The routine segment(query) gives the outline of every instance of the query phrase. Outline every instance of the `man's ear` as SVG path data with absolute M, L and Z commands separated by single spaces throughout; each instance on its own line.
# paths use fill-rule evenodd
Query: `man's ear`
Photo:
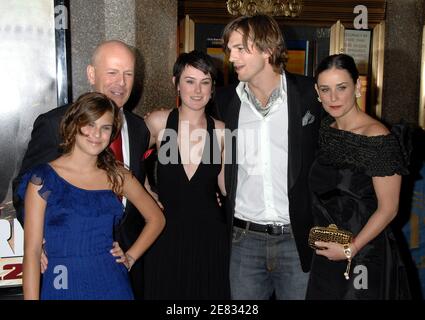
M 92 84 L 92 87 L 95 83 L 95 70 L 94 66 L 90 65 L 88 65 L 86 70 L 87 74 L 87 78 L 91 86 Z
M 268 49 L 270 48 L 267 49 L 262 52 L 263 57 L 268 61 L 269 61 L 269 59 L 272 55 L 272 49 Z

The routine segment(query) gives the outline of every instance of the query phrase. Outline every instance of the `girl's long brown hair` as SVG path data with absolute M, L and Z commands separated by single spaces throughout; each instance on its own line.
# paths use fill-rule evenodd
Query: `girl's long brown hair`
M 107 148 L 106 148 L 98 155 L 97 162 L 97 167 L 106 171 L 108 179 L 112 186 L 112 191 L 121 196 L 122 192 L 124 177 L 122 167 L 124 165 L 116 160 L 113 153 L 109 147 L 110 143 L 117 137 L 120 132 L 122 125 L 122 117 L 119 109 L 113 101 L 103 94 L 95 92 L 82 94 L 68 109 L 61 122 L 60 131 L 62 142 L 60 146 L 64 155 L 72 152 L 75 144 L 77 134 L 84 135 L 80 129 L 103 116 L 106 112 L 110 112 L 113 116 L 113 120 L 111 138 Z

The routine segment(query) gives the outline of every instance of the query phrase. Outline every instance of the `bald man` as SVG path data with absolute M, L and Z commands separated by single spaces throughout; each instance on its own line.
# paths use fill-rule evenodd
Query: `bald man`
M 130 96 L 134 84 L 135 62 L 135 56 L 133 50 L 123 42 L 116 40 L 102 42 L 95 50 L 90 63 L 87 67 L 87 78 L 93 90 L 104 94 L 114 101 L 119 108 L 123 108 Z M 65 105 L 52 110 L 39 116 L 35 121 L 26 153 L 23 159 L 20 171 L 13 184 L 14 204 L 19 221 L 23 222 L 23 204 L 16 195 L 16 189 L 23 173 L 34 166 L 54 160 L 62 154 L 59 147 L 61 142 L 59 131 L 60 122 L 69 105 Z M 144 120 L 129 111 L 123 109 L 124 123 L 121 131 L 122 141 L 123 161 L 143 185 L 144 173 L 142 163 L 144 153 L 148 147 L 150 136 Z M 134 242 L 143 228 L 144 222 L 140 214 L 135 207 L 124 199 L 125 213 L 116 236 L 121 246 L 125 251 Z M 142 276 L 141 263 L 137 262 L 132 268 L 131 275 L 132 283 L 136 299 L 141 298 L 142 286 L 141 280 Z

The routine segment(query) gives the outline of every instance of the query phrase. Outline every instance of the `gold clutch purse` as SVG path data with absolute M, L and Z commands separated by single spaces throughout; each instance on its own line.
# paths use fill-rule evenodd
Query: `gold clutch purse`
M 308 243 L 310 247 L 314 249 L 318 249 L 314 244 L 316 241 L 331 242 L 339 243 L 343 245 L 350 244 L 354 235 L 349 231 L 338 229 L 335 224 L 331 224 L 327 227 L 322 227 L 316 226 L 310 229 Z

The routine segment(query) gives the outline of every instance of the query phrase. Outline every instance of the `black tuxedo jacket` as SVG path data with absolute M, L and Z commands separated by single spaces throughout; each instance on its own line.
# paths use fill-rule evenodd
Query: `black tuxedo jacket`
M 321 116 L 321 106 L 317 100 L 313 79 L 286 72 L 288 103 L 288 175 L 287 179 L 288 183 L 289 213 L 292 227 L 303 270 L 307 272 L 310 268 L 312 251 L 308 246 L 308 233 L 313 224 L 313 218 L 311 212 L 310 192 L 308 186 L 308 175 L 318 144 L 318 133 Z M 238 128 L 239 114 L 241 102 L 235 90 L 236 85 L 225 87 L 217 90 L 213 112 L 219 119 L 225 122 L 226 128 L 232 131 Z M 238 167 L 236 163 L 237 145 L 237 138 L 230 141 L 226 140 L 226 154 L 232 155 L 232 163 L 225 163 L 225 181 L 227 196 L 225 203 L 228 224 L 232 227 L 235 208 L 235 201 L 237 185 L 237 175 Z M 308 112 L 315 117 L 313 122 L 309 116 Z M 308 125 L 306 118 L 310 118 Z
M 28 170 L 36 165 L 52 161 L 61 155 L 59 145 L 61 142 L 59 131 L 60 121 L 70 105 L 66 105 L 54 109 L 46 113 L 42 114 L 35 120 L 30 141 L 22 162 L 20 171 L 13 183 L 14 206 L 17 212 L 18 219 L 23 223 L 23 201 L 17 197 L 16 192 L 18 186 L 22 175 Z M 144 153 L 148 147 L 150 135 L 145 123 L 141 118 L 129 111 L 124 110 L 124 115 L 128 126 L 130 161 L 130 169 L 143 185 L 145 175 L 142 163 Z M 119 231 L 115 236 L 125 251 L 134 242 L 140 233 L 144 224 L 144 220 L 136 208 L 129 202 L 127 202 L 124 217 L 120 225 Z

